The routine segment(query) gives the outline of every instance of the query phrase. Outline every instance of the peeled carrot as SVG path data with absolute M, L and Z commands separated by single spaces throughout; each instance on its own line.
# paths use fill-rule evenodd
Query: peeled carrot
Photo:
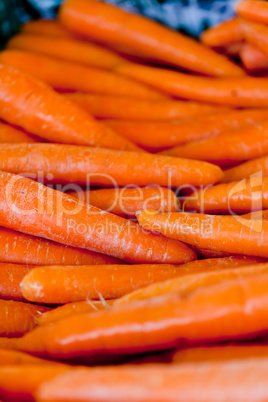
M 239 18 L 235 18 L 222 22 L 219 24 L 208 29 L 202 33 L 200 38 L 203 43 L 208 46 L 217 48 L 220 47 L 225 46 L 239 42 L 243 40 L 243 31 L 241 27 L 241 22 Z
M 109 148 L 126 149 L 138 149 L 134 145 L 109 130 L 98 122 L 86 112 L 62 96 L 56 93 L 42 82 L 31 76 L 10 66 L 0 65 L 0 117 L 7 121 L 20 127 L 33 134 L 37 135 L 50 141 L 54 141 L 66 143 L 94 146 L 101 146 Z
M 50 324 L 54 322 L 73 315 L 88 312 L 93 312 L 107 308 L 113 305 L 114 300 L 103 300 L 101 301 L 97 300 L 92 300 L 88 301 L 85 301 L 70 303 L 63 305 L 44 313 L 38 317 L 37 321 L 38 325 L 43 325 Z
M 268 319 L 267 311 L 268 299 L 267 290 L 268 274 L 256 274 L 252 276 L 237 278 L 190 292 L 184 297 L 175 293 L 168 294 L 160 297 L 155 297 L 150 300 L 137 301 L 94 313 L 76 315 L 59 321 L 52 324 L 36 328 L 18 341 L 17 346 L 19 350 L 53 358 L 59 358 L 63 360 L 72 360 L 81 359 L 85 362 L 94 362 L 102 356 L 129 355 L 147 351 L 163 350 L 177 347 L 186 341 L 194 343 L 198 342 L 236 339 L 240 337 L 245 339 L 254 335 L 267 333 Z
M 154 209 L 163 212 L 171 212 L 177 210 L 177 201 L 175 193 L 171 190 L 166 188 L 157 186 L 158 187 L 128 188 L 102 189 L 85 191 L 71 192 L 69 194 L 79 199 L 80 201 L 85 202 L 106 211 L 122 217 L 134 217 L 137 211 L 149 208 L 150 209 Z
M 236 8 L 238 15 L 246 19 L 246 20 L 250 20 L 263 23 L 263 24 L 267 24 L 268 22 L 268 5 L 266 1 L 260 0 L 257 1 L 253 0 L 244 0 L 237 3 Z
M 249 44 L 245 43 L 242 47 L 240 52 L 240 56 L 243 64 L 246 69 L 251 73 L 263 73 L 268 71 L 268 56 L 261 51 L 255 47 Z
M 176 187 L 184 184 L 201 185 L 212 184 L 219 181 L 223 174 L 220 167 L 203 162 L 169 157 L 161 155 L 154 155 L 147 153 L 113 151 L 106 149 L 50 144 L 2 144 L 0 148 L 0 170 L 21 174 L 33 174 L 30 176 L 38 179 L 38 172 L 42 172 L 44 178 L 55 183 L 75 183 L 89 185 L 99 185 L 111 187 L 123 186 L 131 184 L 142 186 L 151 185 L 157 185 L 169 187 Z
M 170 95 L 185 99 L 238 107 L 251 107 L 260 108 L 268 106 L 268 82 L 266 78 L 249 77 L 223 78 L 210 78 L 184 74 L 176 71 L 147 66 L 128 64 L 127 63 L 116 68 L 117 72 L 123 75 L 143 83 L 149 85 Z
M 35 365 L 50 365 L 55 367 L 55 365 L 56 365 L 64 367 L 64 365 L 58 362 L 53 362 L 55 361 L 43 359 L 29 355 L 25 353 L 13 350 L 0 349 L 0 369 L 1 371 L 1 366 L 7 366 Z
M 0 122 L 0 143 L 32 143 L 39 142 L 37 138 L 33 136 L 15 128 L 10 125 Z
M 25 265 L 0 263 L 0 298 L 3 299 L 18 301 L 22 301 L 23 299 L 20 285 L 23 278 L 31 269 L 29 266 Z
M 90 66 L 107 69 L 112 69 L 120 63 L 125 62 L 125 59 L 113 52 L 109 50 L 94 44 L 79 41 L 74 39 L 64 38 L 58 38 L 46 36 L 37 36 L 33 34 L 21 34 L 11 38 L 7 44 L 7 48 L 10 49 L 24 50 L 49 56 L 68 61 L 75 62 Z
M 196 258 L 194 251 L 187 246 L 176 241 L 171 241 L 163 236 L 150 234 L 142 230 L 137 224 L 89 205 L 80 202 L 68 195 L 45 186 L 30 179 L 3 172 L 0 175 L 0 218 L 2 226 L 36 236 L 46 238 L 64 244 L 87 249 L 120 258 L 133 263 L 164 263 L 177 264 L 189 261 Z
M 268 258 L 268 222 L 256 220 L 248 220 L 242 217 L 236 216 L 228 216 L 212 215 L 189 213 L 181 213 L 159 214 L 152 211 L 144 211 L 138 214 L 138 221 L 141 226 L 156 233 L 161 233 L 168 237 L 182 241 L 189 244 L 196 245 L 202 248 L 229 252 L 234 254 L 249 255 Z
M 42 35 L 56 37 L 58 37 L 69 38 L 74 36 L 56 20 L 44 19 L 40 19 L 38 20 L 28 21 L 21 26 L 21 32 L 27 34 Z
M 237 130 L 246 127 L 255 125 L 267 119 L 267 109 L 253 109 L 251 110 L 244 110 L 224 112 L 215 114 L 200 116 L 179 121 L 165 122 L 146 122 L 124 121 L 105 121 L 105 124 L 109 126 L 113 131 L 133 142 L 144 149 L 155 152 L 181 144 L 198 140 L 220 134 L 224 132 L 236 129 Z
M 95 40 L 110 44 L 116 44 L 130 48 L 134 55 L 145 54 L 149 60 L 151 59 L 209 75 L 222 76 L 239 76 L 244 74 L 240 68 L 222 56 L 217 54 L 199 43 L 177 32 L 175 32 L 144 17 L 129 13 L 113 5 L 106 4 L 95 0 L 67 0 L 60 9 L 59 18 L 61 23 L 73 32 L 84 35 Z
M 42 306 L 38 306 L 33 304 L 18 302 L 20 301 L 4 300 L 0 300 L 0 315 L 1 321 L 0 332 L 0 336 L 9 337 L 18 337 L 23 335 L 34 328 L 37 324 L 36 321 L 36 317 L 44 312 L 48 311 L 49 308 Z
M 29 52 L 20 50 L 5 50 L 0 53 L 0 63 L 18 68 L 27 72 L 55 88 L 66 90 L 74 90 L 93 93 L 109 95 L 126 96 L 144 99 L 165 99 L 166 97 L 157 91 L 137 82 L 121 76 L 115 73 L 101 69 L 81 65 L 73 62 L 60 60 L 39 54 Z
M 78 92 L 74 93 L 67 93 L 63 95 L 82 107 L 94 116 L 98 118 L 107 119 L 136 120 L 157 120 L 155 121 L 178 119 L 190 117 L 198 115 L 226 112 L 229 109 L 204 103 L 179 101 L 175 100 L 145 100 L 119 96 L 94 95 Z
M 237 166 L 229 168 L 224 170 L 224 176 L 221 182 L 228 182 L 238 180 L 236 181 L 241 180 L 245 178 L 248 178 L 252 176 L 268 176 L 268 159 L 267 155 L 262 157 L 258 158 L 247 161 Z

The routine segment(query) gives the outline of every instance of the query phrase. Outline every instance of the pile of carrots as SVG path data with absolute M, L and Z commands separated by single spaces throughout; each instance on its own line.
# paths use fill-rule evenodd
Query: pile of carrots
M 18 35 L 10 39 L 0 56 L 0 385 L 0 401 L 150 402 L 263 402 L 268 400 L 268 44 L 268 2 L 260 0 L 242 0 L 236 7 L 237 17 L 205 31 L 198 42 L 151 20 L 97 0 L 64 0 L 56 20 L 38 20 L 25 23 Z

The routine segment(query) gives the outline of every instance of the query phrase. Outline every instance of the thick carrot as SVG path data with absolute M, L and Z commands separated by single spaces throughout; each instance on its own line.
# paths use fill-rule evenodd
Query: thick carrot
M 7 44 L 7 48 L 11 49 L 15 49 L 28 51 L 42 54 L 60 59 L 79 63 L 90 66 L 107 69 L 112 69 L 120 63 L 125 62 L 125 59 L 113 52 L 97 45 L 79 41 L 74 39 L 49 37 L 50 36 L 39 36 L 27 34 L 21 34 L 11 38 Z
M 224 170 L 224 176 L 221 182 L 225 182 L 226 183 L 231 181 L 240 180 L 251 177 L 252 176 L 268 176 L 268 159 L 267 155 L 262 157 L 258 158 L 247 161 L 237 166 L 229 168 Z
M 36 303 L 56 305 L 79 301 L 106 299 L 116 299 L 125 295 L 139 288 L 145 287 L 153 283 L 163 281 L 180 275 L 181 270 L 173 265 L 157 264 L 141 265 L 132 265 L 78 266 L 67 266 L 63 267 L 59 266 L 39 267 L 28 272 L 28 274 L 22 279 L 21 288 L 24 299 Z
M 70 38 L 74 36 L 64 27 L 56 20 L 44 19 L 38 19 L 40 20 L 29 21 L 25 23 L 21 26 L 21 32 L 26 34 L 41 35 L 56 37 Z
M 252 107 L 259 108 L 268 106 L 268 82 L 266 78 L 249 77 L 223 78 L 218 78 L 202 77 L 184 74 L 176 71 L 147 66 L 128 64 L 127 63 L 116 68 L 117 72 L 131 78 L 174 96 L 185 99 L 215 103 L 216 104 L 239 107 Z
M 33 136 L 15 128 L 10 125 L 6 124 L 7 123 L 0 122 L 0 143 L 32 143 L 39 142 L 37 138 Z
M 107 129 L 98 122 L 85 111 L 67 99 L 55 92 L 41 81 L 21 71 L 9 66 L 0 65 L 0 117 L 9 122 L 21 127 L 31 133 L 51 141 L 92 146 L 100 146 L 108 148 L 123 149 L 136 149 L 136 147 L 128 141 Z
M 25 353 L 14 350 L 12 350 L 0 349 L 0 368 L 1 370 L 1 366 L 7 366 L 15 365 L 13 366 L 28 365 L 50 365 L 55 367 L 55 365 L 61 366 L 64 367 L 64 365 L 58 362 L 55 362 L 51 360 L 48 360 L 35 357 Z
M 268 222 L 257 220 L 250 220 L 237 216 L 230 216 L 210 215 L 190 213 L 181 213 L 159 214 L 152 211 L 144 211 L 138 214 L 138 220 L 141 226 L 156 233 L 161 233 L 168 237 L 182 241 L 193 245 L 197 245 L 202 248 L 229 252 L 234 254 L 249 255 L 268 258 Z
M 235 18 L 222 22 L 221 23 L 208 29 L 202 33 L 200 38 L 203 43 L 208 46 L 212 47 L 216 47 L 216 48 L 233 44 L 239 42 L 243 41 L 243 31 L 241 27 L 241 22 L 239 18 Z
M 254 335 L 267 333 L 268 317 L 267 313 L 268 297 L 267 292 L 268 274 L 256 274 L 252 276 L 237 278 L 211 286 L 204 287 L 188 293 L 183 298 L 180 294 L 173 293 L 147 300 L 137 301 L 94 313 L 76 315 L 59 321 L 52 324 L 36 328 L 18 341 L 17 346 L 19 350 L 63 360 L 71 360 L 82 359 L 86 362 L 95 361 L 102 356 L 128 355 L 177 347 L 185 342 L 197 342 L 227 340 L 250 337 Z
M 146 54 L 147 58 L 206 74 L 218 76 L 239 76 L 244 74 L 240 68 L 225 58 L 195 41 L 143 17 L 129 13 L 115 6 L 106 4 L 95 0 L 67 0 L 60 9 L 59 19 L 62 24 L 75 33 L 82 34 L 90 38 L 107 43 L 116 44 L 126 46 L 132 50 L 134 55 Z
M 245 43 L 242 47 L 240 52 L 240 56 L 243 64 L 246 69 L 251 73 L 256 74 L 264 73 L 268 71 L 268 56 L 261 51 L 255 47 L 247 43 Z
M 148 99 L 166 99 L 166 97 L 157 91 L 137 82 L 121 76 L 116 73 L 92 67 L 84 66 L 78 63 L 60 60 L 39 54 L 20 50 L 5 50 L 0 53 L 0 63 L 18 68 L 29 73 L 55 88 L 66 90 L 74 90 L 92 93 L 103 94 L 108 95 L 127 96 L 135 98 Z
M 3 299 L 18 301 L 22 301 L 23 298 L 20 285 L 23 278 L 32 268 L 26 265 L 14 264 L 10 264 L 0 263 L 0 298 Z
M 137 120 L 157 120 L 155 121 L 178 119 L 190 117 L 198 115 L 226 112 L 228 109 L 204 103 L 179 101 L 175 100 L 145 100 L 119 96 L 94 95 L 77 92 L 75 93 L 67 93 L 63 95 L 82 107 L 97 118 L 106 119 Z
M 23 174 L 31 174 L 31 178 L 38 178 L 38 172 L 42 172 L 43 177 L 53 183 L 75 183 L 87 185 L 100 185 L 110 187 L 133 185 L 145 186 L 150 185 L 156 185 L 170 187 L 175 187 L 185 184 L 202 185 L 212 184 L 221 180 L 223 174 L 220 167 L 203 162 L 144 153 L 121 151 L 114 151 L 106 149 L 50 144 L 2 144 L 0 148 L 0 169 L 14 173 Z
M 44 313 L 38 317 L 37 321 L 38 325 L 44 325 L 52 323 L 76 314 L 80 314 L 86 312 L 93 312 L 107 308 L 113 305 L 114 301 L 112 300 L 104 300 L 100 301 L 96 300 L 91 300 L 89 301 L 85 301 L 70 303 L 63 305 Z
M 81 190 L 77 192 L 69 192 L 69 195 L 73 196 L 79 199 L 80 201 L 85 202 L 106 211 L 122 217 L 135 217 L 136 211 L 147 209 L 147 208 L 157 210 L 161 212 L 171 212 L 177 210 L 177 201 L 175 193 L 171 190 L 166 188 L 156 186 L 158 187 L 128 188 L 130 187 L 123 188 L 90 190 L 84 191 Z
M 0 175 L 0 217 L 2 226 L 36 236 L 46 238 L 68 245 L 92 250 L 123 259 L 128 262 L 137 263 L 165 263 L 176 264 L 190 261 L 196 258 L 194 251 L 186 245 L 176 241 L 171 241 L 163 236 L 150 234 L 144 231 L 135 223 L 78 201 L 73 197 L 45 186 L 30 179 L 3 172 Z
M 260 0 L 257 1 L 253 0 L 244 0 L 237 3 L 236 8 L 238 15 L 246 19 L 246 20 L 250 20 L 266 24 L 268 23 L 268 5 L 266 1 Z
M 267 119 L 267 109 L 253 109 L 251 110 L 244 110 L 224 112 L 215 114 L 200 116 L 179 121 L 165 122 L 145 122 L 106 120 L 105 124 L 109 126 L 113 131 L 135 143 L 142 148 L 154 152 L 173 147 L 180 144 L 198 140 L 220 134 L 224 132 L 236 129 L 237 130 L 246 127 L 255 125 Z
M 37 265 L 93 265 L 116 264 L 123 263 L 118 259 L 102 254 L 87 250 L 83 250 L 78 248 L 70 247 L 41 238 L 29 235 L 5 228 L 0 228 L 0 263 L 11 263 Z
M 23 303 L 18 301 L 4 300 L 0 300 L 0 313 L 1 321 L 0 332 L 0 336 L 7 337 L 18 337 L 23 335 L 34 328 L 37 324 L 36 319 L 39 315 L 49 310 L 47 307 L 34 305 L 35 304 Z
M 183 210 L 203 213 L 216 214 L 233 214 L 231 213 L 243 214 L 268 208 L 268 177 L 260 178 L 262 177 L 251 177 L 253 178 L 241 181 L 233 181 L 229 183 L 219 184 L 213 187 L 198 190 L 187 199 L 187 196 L 183 202 Z

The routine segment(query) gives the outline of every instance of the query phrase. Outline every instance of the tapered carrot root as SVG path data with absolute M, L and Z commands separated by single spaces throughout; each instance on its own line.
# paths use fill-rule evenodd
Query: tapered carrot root
M 175 100 L 148 100 L 136 99 L 122 96 L 118 97 L 116 96 L 94 95 L 77 92 L 75 93 L 66 93 L 65 96 L 82 107 L 95 117 L 105 119 L 138 120 L 155 120 L 159 121 L 185 118 L 199 115 L 225 112 L 229 109 L 204 103 L 179 101 Z
M 81 359 L 88 362 L 93 361 L 104 355 L 119 355 L 134 354 L 146 351 L 163 350 L 178 346 L 183 342 L 195 342 L 236 339 L 238 337 L 249 337 L 253 335 L 266 333 L 268 324 L 267 307 L 267 292 L 268 274 L 256 274 L 253 276 L 237 278 L 190 292 L 183 297 L 175 293 L 153 298 L 149 300 L 135 302 L 94 313 L 77 315 L 65 319 L 50 325 L 38 327 L 19 340 L 17 345 L 20 350 L 64 360 Z
M 176 241 L 171 241 L 163 236 L 154 235 L 143 231 L 137 224 L 89 205 L 81 203 L 74 198 L 63 193 L 52 189 L 34 181 L 23 177 L 3 172 L 0 175 L 0 213 L 1 225 L 5 227 L 48 239 L 64 244 L 87 249 L 120 258 L 133 263 L 165 263 L 175 264 L 187 262 L 196 258 L 194 251 L 187 246 Z M 24 218 L 27 213 L 27 219 Z
M 127 63 L 116 68 L 117 72 L 123 75 L 153 87 L 174 96 L 185 99 L 208 102 L 229 106 L 242 107 L 268 107 L 268 83 L 266 78 L 247 77 L 227 78 L 210 78 L 187 75 L 182 73 L 160 68 L 128 64 Z
M 240 16 L 246 19 L 267 24 L 268 22 L 268 5 L 266 1 L 260 0 L 257 1 L 253 0 L 245 0 L 238 2 L 236 6 L 236 10 L 239 15 Z
M 22 131 L 15 128 L 10 125 L 0 122 L 0 143 L 32 143 L 39 142 L 39 140 L 35 137 Z
M 250 73 L 260 74 L 268 71 L 268 56 L 258 49 L 246 43 L 242 47 L 240 53 L 241 59 L 244 66 Z
M 177 201 L 175 193 L 171 190 L 163 187 L 146 187 L 142 188 L 104 189 L 72 192 L 68 194 L 79 199 L 80 201 L 85 202 L 106 211 L 122 217 L 134 217 L 137 211 L 147 209 L 154 209 L 163 212 L 171 212 L 177 210 Z
M 168 237 L 182 241 L 192 245 L 197 245 L 202 248 L 220 251 L 226 251 L 234 254 L 249 255 L 268 258 L 268 222 L 257 220 L 250 220 L 237 216 L 227 216 L 185 213 L 158 214 L 153 211 L 145 211 L 138 214 L 138 221 L 141 226 L 156 233 L 161 233 Z
M 18 337 L 23 335 L 34 328 L 37 324 L 36 321 L 36 317 L 44 312 L 50 310 L 46 307 L 15 301 L 0 300 L 0 313 L 1 321 L 0 332 L 0 336 L 7 337 Z
M 90 312 L 94 312 L 108 308 L 113 305 L 114 301 L 112 300 L 103 300 L 101 301 L 94 301 L 94 300 L 69 303 L 63 305 L 44 313 L 38 317 L 37 321 L 38 325 L 43 325 L 50 324 L 55 322 L 73 315 L 78 314 Z
M 209 115 L 199 116 L 179 121 L 169 122 L 146 122 L 124 121 L 105 121 L 105 124 L 109 126 L 112 130 L 143 148 L 147 150 L 155 152 L 189 142 L 199 140 L 226 132 L 232 130 L 237 130 L 245 127 L 254 126 L 258 123 L 267 119 L 267 110 L 258 109 L 254 110 L 233 111 Z
M 201 185 L 213 184 L 221 180 L 223 174 L 220 167 L 203 162 L 169 157 L 161 155 L 154 155 L 146 153 L 115 151 L 106 149 L 50 144 L 2 144 L 0 148 L 0 170 L 21 174 L 31 174 L 38 179 L 38 172 L 42 172 L 45 179 L 53 183 L 76 183 L 86 185 L 100 185 L 110 187 L 123 186 L 131 184 L 140 186 L 155 185 L 170 187 L 176 187 L 184 184 Z
M 23 50 L 42 54 L 68 61 L 75 62 L 90 66 L 107 69 L 112 69 L 120 63 L 125 62 L 125 59 L 111 51 L 102 47 L 73 39 L 58 38 L 46 36 L 40 36 L 25 34 L 20 34 L 10 39 L 7 45 L 7 48 L 12 49 Z
M 42 359 L 32 356 L 29 355 L 25 353 L 13 350 L 0 349 L 0 369 L 1 371 L 1 366 L 11 366 L 32 365 L 46 365 L 55 366 L 56 365 L 64 367 L 64 365 L 58 362 L 55 362 L 51 360 Z
M 141 84 L 111 72 L 96 68 L 83 66 L 78 63 L 70 62 L 59 60 L 42 55 L 20 50 L 5 50 L 0 53 L 0 63 L 15 67 L 25 71 L 40 79 L 55 88 L 67 90 L 76 90 L 86 92 L 109 95 L 126 96 L 144 99 L 165 99 L 165 96 L 156 91 Z
M 2 299 L 18 301 L 22 301 L 23 299 L 20 285 L 23 278 L 31 269 L 28 265 L 10 264 L 0 263 L 0 298 Z
M 241 22 L 239 18 L 233 18 L 233 19 L 223 22 L 207 30 L 202 34 L 200 38 L 203 43 L 208 46 L 218 48 L 224 46 L 230 45 L 243 40 L 243 31 L 241 27 Z
M 29 21 L 23 24 L 21 28 L 21 32 L 27 34 L 42 35 L 56 37 L 70 38 L 74 36 L 56 20 L 42 19 L 39 20 Z

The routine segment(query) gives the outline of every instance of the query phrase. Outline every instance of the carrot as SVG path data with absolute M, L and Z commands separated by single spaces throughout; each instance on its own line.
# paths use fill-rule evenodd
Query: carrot
M 59 362 L 43 359 L 38 358 L 33 356 L 31 356 L 25 353 L 13 350 L 0 349 L 0 369 L 1 371 L 1 366 L 9 366 L 34 365 L 50 365 L 55 367 L 56 365 L 64 367 L 64 365 Z
M 21 26 L 21 32 L 27 34 L 42 35 L 56 37 L 58 37 L 69 38 L 74 36 L 56 20 L 44 19 L 38 19 L 40 20 L 28 21 Z
M 158 121 L 167 120 L 178 119 L 206 114 L 226 112 L 229 109 L 218 106 L 203 103 L 172 100 L 148 100 L 136 99 L 120 96 L 92 95 L 79 92 L 74 93 L 67 93 L 63 95 L 82 107 L 97 118 L 108 119 L 135 120 L 154 120 Z
M 14 350 L 16 349 L 17 341 L 20 338 L 18 338 L 0 337 L 0 349 L 10 350 Z
M 116 299 L 139 288 L 145 287 L 153 283 L 163 281 L 180 275 L 180 268 L 176 268 L 174 265 L 156 264 L 144 265 L 128 265 L 82 266 L 67 266 L 63 267 L 59 266 L 39 267 L 28 272 L 21 281 L 21 286 L 23 297 L 27 300 L 35 303 L 48 304 L 63 304 L 77 301 L 107 299 Z
M 32 143 L 39 142 L 37 138 L 29 134 L 15 128 L 10 125 L 6 124 L 7 123 L 0 122 L 0 143 Z
M 221 258 L 228 257 L 232 257 L 234 253 L 230 253 L 221 251 L 206 249 L 197 246 L 193 246 L 193 248 L 197 254 L 198 258 L 201 259 Z
M 243 31 L 246 39 L 252 46 L 254 46 L 262 52 L 268 57 L 267 44 L 268 46 L 268 27 L 265 25 L 246 21 L 242 24 Z
M 138 148 L 133 144 L 115 134 L 99 123 L 85 111 L 54 91 L 39 80 L 21 71 L 9 66 L 0 65 L 0 117 L 9 122 L 21 127 L 31 133 L 51 141 L 75 143 L 80 145 L 101 146 L 109 148 L 128 149 L 134 150 Z
M 137 301 L 94 313 L 76 315 L 45 326 L 37 327 L 18 341 L 18 349 L 27 352 L 68 361 L 81 359 L 85 362 L 94 362 L 102 356 L 115 356 L 153 351 L 159 351 L 177 347 L 186 341 L 190 343 L 245 338 L 267 333 L 268 318 L 267 313 L 267 292 L 268 274 L 257 274 L 253 276 L 237 278 L 190 292 L 184 297 L 175 293 L 165 295 L 147 300 Z
M 160 151 L 164 149 L 173 147 L 180 144 L 198 140 L 220 134 L 226 131 L 237 130 L 246 127 L 255 125 L 267 119 L 267 109 L 253 109 L 251 110 L 245 110 L 233 111 L 201 116 L 197 116 L 194 118 L 185 119 L 180 121 L 164 122 L 146 122 L 124 121 L 105 121 L 105 124 L 118 134 L 133 142 L 142 148 L 154 152 Z
M 46 238 L 64 244 L 92 250 L 123 259 L 128 262 L 137 263 L 165 263 L 176 264 L 185 262 L 195 259 L 195 253 L 187 246 L 176 241 L 172 241 L 162 236 L 150 234 L 142 230 L 137 224 L 78 201 L 72 197 L 24 177 L 2 172 L 0 176 L 0 218 L 2 226 L 36 236 Z
M 20 284 L 23 278 L 32 268 L 26 265 L 0 263 L 0 298 L 9 300 L 22 301 L 23 299 Z
M 203 43 L 208 46 L 212 47 L 216 47 L 216 48 L 229 45 L 240 42 L 244 39 L 243 35 L 243 31 L 241 27 L 241 22 L 239 18 L 232 18 L 232 19 L 222 22 L 219 24 L 208 29 L 201 34 L 200 38 Z
M 235 181 L 225 184 L 219 184 L 213 187 L 198 190 L 191 196 L 187 200 L 187 196 L 183 203 L 183 209 L 186 211 L 190 211 L 213 214 L 230 214 L 234 213 L 238 214 L 247 213 L 252 211 L 256 211 L 268 208 L 268 177 L 261 178 L 259 177 L 254 177 L 241 181 Z
M 231 57 L 235 58 L 240 59 L 240 53 L 242 48 L 244 44 L 244 42 L 240 41 L 242 42 L 237 42 L 218 49 L 221 52 Z
M 207 102 L 229 106 L 242 107 L 251 107 L 260 108 L 268 106 L 268 82 L 266 78 L 249 77 L 223 78 L 210 78 L 184 74 L 176 71 L 147 66 L 128 64 L 127 63 L 116 68 L 117 72 L 123 75 L 153 87 L 169 94 L 180 98 L 198 101 Z
M 241 59 L 244 66 L 250 73 L 255 74 L 259 74 L 264 73 L 268 71 L 268 56 L 261 51 L 255 47 L 247 43 L 242 46 L 240 53 Z
M 36 317 L 44 312 L 48 311 L 50 309 L 43 306 L 39 306 L 32 304 L 19 302 L 19 301 L 4 300 L 0 300 L 0 315 L 1 319 L 0 336 L 9 337 L 18 337 L 23 335 L 34 328 L 37 324 L 36 321 Z
M 95 67 L 107 69 L 112 69 L 120 63 L 125 62 L 125 59 L 113 52 L 109 50 L 94 44 L 79 41 L 74 39 L 64 38 L 58 38 L 46 36 L 37 36 L 33 34 L 21 34 L 11 38 L 7 44 L 7 49 L 12 49 L 23 50 L 41 54 L 57 58 L 68 61 L 75 62 Z
M 68 194 L 79 199 L 80 201 L 85 202 L 106 211 L 122 217 L 135 217 L 135 213 L 140 210 L 147 209 L 154 209 L 163 212 L 171 212 L 177 210 L 177 201 L 175 193 L 171 190 L 163 187 L 152 187 L 136 188 L 138 187 L 130 188 L 126 187 L 121 189 L 116 188 L 114 189 L 103 189 L 72 192 Z
M 86 312 L 93 312 L 107 308 L 113 305 L 114 300 L 109 300 L 95 301 L 91 300 L 89 301 L 85 301 L 70 303 L 63 305 L 44 313 L 38 317 L 37 321 L 38 325 L 44 325 L 53 323 L 62 319 L 76 314 L 80 314 Z
M 229 168 L 224 170 L 224 178 L 220 181 L 226 183 L 228 182 L 238 180 L 236 181 L 241 180 L 245 178 L 248 178 L 252 176 L 256 177 L 257 175 L 262 176 L 268 176 L 268 159 L 267 155 L 262 157 L 258 158 L 247 161 L 237 166 Z
M 84 35 L 92 39 L 106 43 L 116 44 L 130 48 L 133 54 L 146 54 L 148 60 L 152 59 L 165 64 L 169 64 L 205 74 L 219 76 L 239 76 L 244 74 L 240 68 L 222 56 L 217 54 L 199 43 L 177 32 L 171 30 L 145 18 L 137 15 L 131 14 L 115 6 L 92 0 L 67 0 L 60 9 L 59 18 L 61 23 L 73 32 Z
M 234 254 L 249 255 L 268 258 L 268 222 L 256 220 L 248 220 L 242 217 L 236 216 L 228 216 L 182 213 L 159 214 L 152 211 L 143 211 L 138 216 L 139 224 L 143 227 L 156 233 L 161 233 L 168 237 L 179 240 L 193 245 L 197 245 L 202 248 L 229 252 Z
M 268 5 L 266 1 L 260 0 L 257 1 L 253 0 L 244 0 L 237 3 L 236 8 L 238 15 L 246 19 L 246 20 L 250 20 L 266 24 L 268 23 Z
M 18 68 L 40 79 L 46 83 L 57 89 L 72 90 L 108 95 L 125 96 L 144 99 L 166 99 L 166 96 L 157 91 L 137 82 L 121 76 L 115 73 L 101 69 L 81 65 L 78 63 L 60 60 L 39 54 L 20 50 L 5 50 L 0 53 L 0 63 Z
M 70 247 L 41 238 L 29 235 L 5 228 L 0 228 L 0 263 L 11 263 L 37 265 L 90 265 L 119 264 L 123 262 L 113 257 L 87 250 L 83 250 L 78 248 Z

